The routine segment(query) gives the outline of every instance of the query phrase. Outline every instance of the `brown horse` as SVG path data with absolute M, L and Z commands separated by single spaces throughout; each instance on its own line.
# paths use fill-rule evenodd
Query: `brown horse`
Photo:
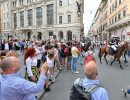
M 89 48 L 91 45 L 91 41 L 88 42 L 88 43 L 83 46 L 85 47 L 82 47 L 82 50 L 85 52 L 87 52 Z
M 112 65 L 112 64 L 116 59 L 117 58 L 120 65 L 120 68 L 123 69 L 122 64 L 121 66 L 120 58 L 122 54 L 122 52 L 126 51 L 127 49 L 128 51 L 128 43 L 126 42 L 125 44 L 118 48 L 118 52 L 114 53 L 114 54 L 109 52 L 109 47 L 105 46 L 101 47 L 99 52 L 98 56 L 100 59 L 100 63 L 102 63 L 101 60 L 101 56 L 102 58 L 103 54 L 105 54 L 104 57 L 106 61 L 107 65 L 108 63 L 106 58 L 107 54 L 112 55 L 114 55 L 115 56 L 113 61 L 112 61 L 110 65 Z

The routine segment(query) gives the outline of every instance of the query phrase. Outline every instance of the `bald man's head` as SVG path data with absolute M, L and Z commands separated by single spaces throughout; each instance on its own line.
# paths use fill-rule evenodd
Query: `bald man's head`
M 4 58 L 1 63 L 1 68 L 3 72 L 4 72 L 8 71 L 11 65 L 15 63 L 15 59 L 16 59 L 18 58 L 12 56 L 10 57 Z
M 94 61 L 89 61 L 91 62 L 88 62 L 85 66 L 84 70 L 87 78 L 90 79 L 95 79 L 98 74 L 98 72 L 96 64 Z

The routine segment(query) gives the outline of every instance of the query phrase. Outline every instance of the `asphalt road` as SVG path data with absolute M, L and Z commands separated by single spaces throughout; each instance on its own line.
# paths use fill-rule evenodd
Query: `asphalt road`
M 123 67 L 124 67 L 124 70 L 120 69 L 119 64 L 118 65 L 115 61 L 112 66 L 110 66 L 110 62 L 108 59 L 109 64 L 107 65 L 105 61 L 102 59 L 103 64 L 100 64 L 99 62 L 99 58 L 97 57 L 98 53 L 98 50 L 96 50 L 96 58 L 97 62 L 98 70 L 99 73 L 97 78 L 100 82 L 100 85 L 106 89 L 108 93 L 109 97 L 110 100 L 130 100 L 130 95 L 129 95 L 125 98 L 122 93 L 121 90 L 123 88 L 127 89 L 130 84 L 130 58 L 127 58 L 128 62 L 129 62 L 127 67 L 126 65 L 125 67 L 125 63 L 123 62 L 123 58 L 121 58 L 121 62 Z M 69 100 L 69 96 L 70 90 L 73 84 L 75 79 L 78 78 L 85 77 L 83 69 L 84 66 L 82 64 L 82 67 L 78 61 L 78 66 L 77 70 L 81 73 L 77 74 L 74 74 L 71 70 L 67 70 L 67 68 L 63 68 L 58 77 L 57 78 L 55 83 L 51 85 L 51 91 L 47 93 L 45 93 L 41 99 L 42 100 Z

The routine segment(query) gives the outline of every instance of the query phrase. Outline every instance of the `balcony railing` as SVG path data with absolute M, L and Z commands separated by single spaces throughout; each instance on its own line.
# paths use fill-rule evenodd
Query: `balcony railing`
M 108 26 L 106 29 L 109 30 L 122 25 L 124 24 L 128 24 L 126 23 L 130 22 L 130 14 L 127 15 L 114 23 Z

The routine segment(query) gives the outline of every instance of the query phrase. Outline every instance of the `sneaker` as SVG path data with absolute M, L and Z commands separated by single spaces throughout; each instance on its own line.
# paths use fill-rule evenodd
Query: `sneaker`
M 125 97 L 126 97 L 126 92 L 123 88 L 122 91 Z
M 49 88 L 45 88 L 45 92 L 48 92 L 52 90 L 48 87 Z
M 80 72 L 78 71 L 73 72 L 76 74 L 77 74 Z
M 49 81 L 52 81 L 52 79 L 49 79 Z

